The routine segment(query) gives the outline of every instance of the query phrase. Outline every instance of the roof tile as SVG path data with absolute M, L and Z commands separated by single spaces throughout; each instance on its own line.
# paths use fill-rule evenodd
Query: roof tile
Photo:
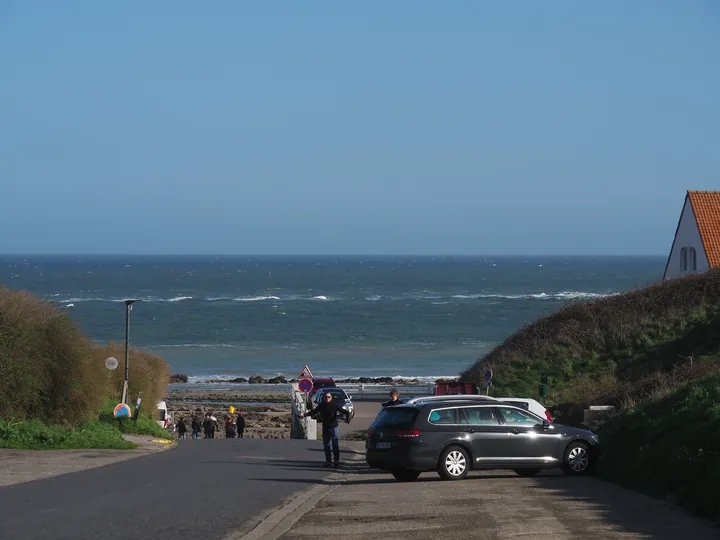
M 688 195 L 697 223 L 700 234 L 708 260 L 710 268 L 715 268 L 720 267 L 720 191 L 688 191 Z

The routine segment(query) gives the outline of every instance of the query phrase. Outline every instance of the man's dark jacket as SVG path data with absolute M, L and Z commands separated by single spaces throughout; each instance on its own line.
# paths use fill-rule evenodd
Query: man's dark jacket
M 338 405 L 333 401 L 328 402 L 324 401 L 316 407 L 307 412 L 306 417 L 317 413 L 319 414 L 323 424 L 323 428 L 338 427 L 337 414 L 339 412 L 345 415 L 348 420 L 350 413 L 346 410 Z

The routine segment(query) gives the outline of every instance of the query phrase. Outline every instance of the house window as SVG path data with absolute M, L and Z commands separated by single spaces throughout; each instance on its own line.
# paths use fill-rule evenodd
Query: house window
M 680 254 L 680 262 L 681 272 L 695 272 L 697 269 L 697 260 L 696 251 L 694 247 L 682 247 Z

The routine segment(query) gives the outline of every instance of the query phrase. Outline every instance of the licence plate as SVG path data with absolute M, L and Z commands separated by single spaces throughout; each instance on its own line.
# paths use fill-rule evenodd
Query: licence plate
M 387 449 L 391 448 L 391 443 L 389 442 L 379 442 L 381 443 L 376 443 L 376 449 Z

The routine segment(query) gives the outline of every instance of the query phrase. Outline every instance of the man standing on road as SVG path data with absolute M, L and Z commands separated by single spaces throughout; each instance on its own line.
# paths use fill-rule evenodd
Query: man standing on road
M 302 418 L 307 415 L 311 415 L 318 413 L 322 422 L 322 432 L 324 448 L 326 459 L 326 466 L 331 466 L 331 444 L 332 446 L 332 457 L 334 457 L 334 468 L 339 467 L 339 446 L 338 423 L 337 417 L 338 413 L 344 414 L 346 423 L 350 423 L 350 413 L 346 410 L 334 402 L 332 394 L 328 392 L 325 394 L 324 399 L 318 406 L 304 414 L 300 412 L 299 417 Z
M 395 389 L 394 389 L 389 393 L 390 400 L 383 403 L 382 402 L 382 407 L 385 407 L 392 406 L 400 404 L 399 397 L 399 392 Z

